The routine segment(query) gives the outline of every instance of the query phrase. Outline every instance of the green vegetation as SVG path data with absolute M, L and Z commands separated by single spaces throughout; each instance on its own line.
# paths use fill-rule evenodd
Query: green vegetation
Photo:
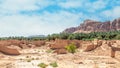
M 106 40 L 120 40 L 120 31 L 112 31 L 108 32 L 98 32 L 84 33 L 73 33 L 75 34 L 64 33 L 56 34 L 48 35 L 48 37 L 46 37 L 50 40 L 53 40 L 57 38 L 60 39 L 64 39 L 75 40 L 73 39 L 80 40 L 93 40 L 97 38 L 97 39 Z
M 46 53 L 52 53 L 54 51 L 52 49 L 48 49 L 47 51 L 46 49 Z
M 42 68 L 46 68 L 48 65 L 44 63 L 41 63 L 37 65 Z
M 56 38 L 59 39 L 64 39 L 75 40 L 73 39 L 82 40 L 92 40 L 96 38 L 98 39 L 107 40 L 117 40 L 115 39 L 120 40 L 120 31 L 111 31 L 109 32 L 99 32 L 85 33 L 73 33 L 75 34 L 65 33 L 53 34 L 43 37 L 1 37 L 0 40 L 8 40 L 12 39 L 21 40 L 26 40 L 30 41 L 35 40 L 44 40 L 48 41 L 51 40 L 55 40 Z
M 31 59 L 27 59 L 27 62 L 31 62 L 32 60 Z
M 50 66 L 54 67 L 58 67 L 58 66 L 57 62 L 53 62 L 49 64 L 51 65 Z
M 37 67 L 46 68 L 48 65 L 48 64 L 42 63 L 41 63 L 37 65 L 39 66 Z M 57 62 L 51 62 L 49 65 L 52 66 L 53 68 L 58 67 L 58 66 Z
M 68 45 L 64 48 L 66 48 L 68 52 L 73 53 L 75 53 L 77 48 L 76 47 L 74 43 L 72 43 Z

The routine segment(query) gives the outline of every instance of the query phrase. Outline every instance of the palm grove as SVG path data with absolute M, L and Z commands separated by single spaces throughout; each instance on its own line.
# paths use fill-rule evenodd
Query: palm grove
M 69 33 L 64 33 L 54 34 L 48 35 L 44 37 L 36 37 L 38 36 L 34 37 L 1 37 L 0 40 L 8 40 L 12 39 L 23 40 L 49 40 L 47 41 L 51 40 L 55 40 L 56 38 L 59 39 L 64 39 L 75 40 L 73 39 L 80 40 L 91 40 L 95 39 L 108 40 L 120 40 L 120 31 L 111 31 L 109 32 L 98 32 L 84 33 L 71 33 L 73 34 Z

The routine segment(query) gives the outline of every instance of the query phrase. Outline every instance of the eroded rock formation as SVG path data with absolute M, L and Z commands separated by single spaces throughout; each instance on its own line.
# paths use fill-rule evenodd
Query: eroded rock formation
M 90 20 L 86 20 L 81 24 L 79 25 L 81 26 L 68 28 L 62 32 L 69 33 L 84 33 L 97 32 L 102 32 L 111 31 L 120 30 L 120 18 L 119 18 L 117 19 L 116 19 L 112 21 L 101 22 L 97 21 Z
M 20 40 L 1 40 L 0 43 L 0 52 L 1 52 L 8 55 L 19 55 L 20 54 L 18 50 L 21 49 L 32 48 L 39 47 L 45 45 L 45 41 L 34 41 Z
M 19 51 L 17 49 L 9 48 L 5 46 L 0 46 L 0 52 L 1 52 L 8 55 L 20 55 Z
M 51 44 L 48 46 L 52 49 L 56 51 L 54 52 L 60 54 L 65 54 L 67 52 L 65 48 L 67 46 L 70 44 L 73 44 L 71 43 L 75 44 L 75 45 L 78 49 L 81 45 L 80 44 L 81 41 L 75 40 L 62 40 L 58 39 L 56 40 Z

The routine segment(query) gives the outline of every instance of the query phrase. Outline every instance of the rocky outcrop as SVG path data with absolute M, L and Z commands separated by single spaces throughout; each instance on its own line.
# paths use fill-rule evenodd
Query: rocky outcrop
M 8 55 L 20 55 L 19 51 L 17 49 L 9 48 L 5 46 L 0 46 L 0 52 L 1 52 Z
M 80 40 L 64 40 L 56 39 L 53 43 L 49 44 L 50 49 L 55 50 L 54 53 L 61 54 L 66 54 L 67 52 L 65 48 L 67 46 L 70 44 L 75 44 L 75 45 L 78 49 L 81 45 L 80 41 L 81 42 Z
M 68 33 L 72 33 L 76 31 L 78 29 L 75 27 L 70 27 L 72 28 L 68 28 L 62 32 Z
M 101 22 L 97 21 L 89 20 L 89 19 L 84 21 L 81 25 L 80 23 L 80 26 L 76 27 L 68 28 L 62 32 L 67 33 L 84 33 L 97 32 L 104 32 L 111 31 L 120 30 L 120 18 L 119 18 L 117 19 L 116 19 L 112 21 Z
M 59 39 L 55 40 L 55 41 L 52 45 L 51 43 L 49 47 L 54 50 L 59 49 L 64 49 L 65 47 L 66 46 L 73 43 L 73 45 L 74 43 L 76 47 L 79 48 L 80 46 L 80 41 L 76 40 L 62 40 Z
M 65 47 L 66 46 L 70 43 L 69 40 L 54 40 L 56 41 L 52 44 L 50 44 L 50 48 L 54 50 L 59 49 L 64 49 Z
M 1 52 L 8 55 L 19 55 L 20 53 L 19 54 L 18 49 L 23 49 L 32 48 L 39 47 L 45 45 L 45 41 L 33 41 L 19 40 L 1 40 L 0 43 L 0 52 Z

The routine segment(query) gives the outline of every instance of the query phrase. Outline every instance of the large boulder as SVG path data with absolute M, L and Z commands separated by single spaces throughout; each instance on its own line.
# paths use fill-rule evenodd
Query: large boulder
M 8 55 L 20 55 L 19 51 L 15 49 L 9 48 L 5 46 L 0 45 L 0 52 L 1 52 Z

